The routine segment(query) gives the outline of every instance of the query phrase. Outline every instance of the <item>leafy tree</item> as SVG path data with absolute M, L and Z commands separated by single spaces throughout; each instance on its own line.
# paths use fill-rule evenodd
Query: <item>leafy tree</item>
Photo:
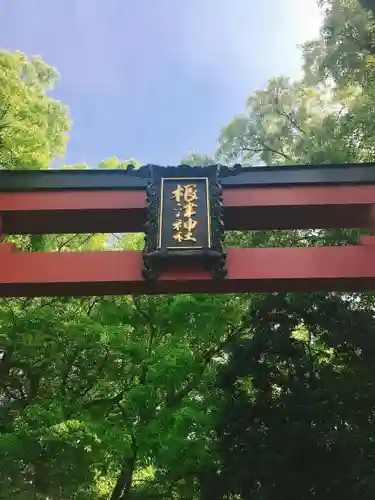
M 331 77 L 338 85 L 356 84 L 360 81 L 363 85 L 373 71 L 372 64 L 375 53 L 374 20 L 370 13 L 362 8 L 358 0 L 321 0 L 320 4 L 325 10 L 325 17 L 322 28 L 322 36 L 317 40 L 310 41 L 304 45 L 305 65 L 306 75 L 309 79 L 314 78 L 319 81 L 323 77 Z
M 111 157 L 111 158 L 106 159 L 99 163 L 98 168 L 101 169 L 127 169 L 129 165 L 133 165 L 132 166 L 137 169 L 141 167 L 140 163 L 137 160 L 133 159 L 126 161 L 122 161 L 115 157 Z
M 202 155 L 194 151 L 191 151 L 186 157 L 182 159 L 180 163 L 183 164 L 194 166 L 200 166 L 211 165 L 216 163 L 216 161 L 213 156 L 206 155 Z
M 0 498 L 17 500 L 176 499 L 262 498 L 328 498 L 336 493 L 345 499 L 358 493 L 367 498 L 373 488 L 372 357 L 373 295 L 289 294 L 222 296 L 189 294 L 180 296 L 4 299 L 0 302 L 0 454 L 3 458 L 0 474 Z M 372 17 L 353 0 L 333 1 L 325 2 L 326 14 L 321 38 L 304 46 L 305 77 L 296 83 L 284 78 L 273 78 L 266 87 L 249 98 L 246 111 L 221 131 L 216 158 L 192 153 L 181 163 L 199 164 L 244 162 L 271 165 L 373 160 L 374 89 L 371 64 Z M 16 142 L 1 142 L 0 157 L 3 168 L 45 168 L 63 146 L 67 127 L 66 112 L 59 102 L 52 105 L 45 91 L 56 75 L 44 62 L 5 52 L 3 66 L 8 72 L 0 91 L 0 102 L 13 104 L 5 106 L 1 134 L 18 134 Z M 50 235 L 12 238 L 22 250 L 73 250 L 142 248 L 142 235 Z M 230 233 L 225 240 L 228 246 L 316 245 L 355 241 L 358 231 L 297 231 Z M 138 162 L 108 158 L 98 168 L 125 168 L 130 163 L 139 168 Z M 40 112 L 31 118 L 26 111 L 30 98 Z M 39 116 L 36 141 L 29 121 Z M 357 46 L 353 34 L 352 25 L 359 29 Z M 317 471 L 313 466 L 318 459 L 324 465 Z
M 372 498 L 374 487 L 373 471 L 374 467 L 373 417 L 374 395 L 371 389 L 374 376 L 372 333 L 374 329 L 373 301 L 366 301 L 331 294 L 327 296 L 318 294 L 294 295 L 271 294 L 254 298 L 248 312 L 248 333 L 231 345 L 228 364 L 224 366 L 219 380 L 225 395 L 225 403 L 218 417 L 217 429 L 222 461 L 221 472 L 216 482 L 222 489 L 221 494 L 238 494 L 244 499 L 256 498 L 263 499 L 337 498 L 350 499 L 357 494 L 364 498 Z M 205 498 L 221 498 L 214 495 Z
M 223 395 L 223 403 L 216 410 L 217 455 L 210 468 L 202 469 L 200 474 L 201 494 L 204 500 L 220 498 L 260 499 L 355 497 L 371 498 L 373 494 L 373 401 L 371 395 L 373 346 L 371 341 L 374 305 L 373 294 L 271 294 L 251 296 L 242 335 L 233 340 L 228 351 L 228 363 L 224 364 L 217 381 Z M 300 82 L 291 82 L 285 78 L 271 79 L 266 89 L 249 98 L 246 113 L 235 118 L 221 133 L 217 158 L 226 162 L 262 163 L 270 166 L 278 164 L 330 163 L 374 161 L 372 106 L 375 102 L 373 72 L 371 68 L 373 19 L 353 1 L 333 2 L 325 2 L 326 14 L 321 38 L 304 45 L 305 76 Z M 358 231 L 283 231 L 228 235 L 229 243 L 256 246 L 276 246 L 284 243 L 306 245 L 356 242 Z
M 4 300 L 0 313 L 3 352 L 1 387 L 2 391 L 0 452 L 5 458 L 0 477 L 3 491 L 10 491 L 10 497 L 19 500 L 36 494 L 38 498 L 97 498 L 101 490 L 113 500 L 129 498 L 131 485 L 143 486 L 143 479 L 137 479 L 141 471 L 149 469 L 146 479 L 157 479 L 159 489 L 167 483 L 169 492 L 187 489 L 185 473 L 210 460 L 210 419 L 208 387 L 214 375 L 209 363 L 238 330 L 242 304 L 224 297 L 177 296 L 152 298 L 35 299 L 23 301 Z
M 211 461 L 212 426 L 209 405 L 215 403 L 208 387 L 214 377 L 213 361 L 240 326 L 243 303 L 234 298 L 189 295 L 173 297 L 123 297 L 4 299 L 0 302 L 0 453 L 3 458 L 0 476 L 0 498 L 53 500 L 107 498 L 122 500 L 129 498 L 194 498 L 198 490 L 196 476 L 197 464 Z M 25 251 L 58 251 L 105 250 L 139 247 L 142 243 L 140 235 L 73 235 L 15 236 L 6 238 Z M 18 167 L 18 160 L 28 167 L 43 168 L 56 151 L 52 141 L 45 140 L 44 159 L 34 163 L 29 150 L 17 156 L 17 141 L 12 150 L 3 148 L 1 153 L 17 160 L 4 163 L 5 168 Z M 26 108 L 30 93 L 48 108 L 48 98 L 43 94 L 47 80 L 30 80 L 30 89 L 23 85 L 22 74 L 14 69 L 14 88 L 24 89 L 24 94 L 15 92 L 19 99 L 18 105 Z M 127 163 L 111 157 L 100 164 L 98 168 L 126 168 L 129 163 L 139 168 L 135 159 Z M 9 62 L 25 63 L 24 56 L 8 54 Z M 19 138 L 20 147 L 29 144 L 25 127 Z M 63 165 L 65 169 L 86 169 L 86 165 Z M 49 133 L 52 129 L 40 127 L 38 134 Z M 39 60 L 41 68 L 49 68 Z M 13 124 L 9 120 L 7 133 Z
M 359 2 L 364 9 L 369 10 L 371 11 L 374 16 L 375 16 L 375 5 L 373 1 L 374 0 L 360 0 L 360 2 Z
M 70 123 L 68 118 L 67 109 L 59 102 L 52 99 L 47 92 L 53 89 L 57 76 L 57 72 L 38 57 L 30 58 L 20 52 L 13 53 L 5 51 L 0 51 L 0 168 L 26 168 L 31 169 L 48 168 L 52 159 L 64 153 Z

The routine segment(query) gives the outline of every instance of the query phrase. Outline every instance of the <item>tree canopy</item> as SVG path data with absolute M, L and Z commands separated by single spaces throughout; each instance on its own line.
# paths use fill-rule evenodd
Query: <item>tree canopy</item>
M 330 294 L 273 294 L 213 295 L 189 294 L 176 296 L 6 299 L 0 300 L 0 499 L 25 500 L 155 500 L 284 499 L 373 498 L 374 484 L 374 341 L 374 294 Z M 373 57 L 374 25 L 372 13 L 355 0 L 321 1 L 325 14 L 321 37 L 303 45 L 304 74 L 298 82 L 279 75 L 248 98 L 245 111 L 220 131 L 215 158 L 195 152 L 182 161 L 196 165 L 215 162 L 275 165 L 374 161 L 374 121 L 375 87 Z M 0 51 L 0 168 L 48 168 L 52 160 L 63 153 L 70 125 L 66 108 L 47 94 L 58 74 L 41 59 Z M 142 248 L 142 235 L 88 235 L 12 236 L 19 247 L 25 250 L 73 251 L 97 249 Z M 226 246 L 316 245 L 354 242 L 359 231 L 295 231 L 228 232 Z M 130 163 L 139 168 L 137 161 L 107 158 L 97 168 L 125 168 Z M 63 168 L 88 168 L 84 165 L 67 165 Z
M 24 168 L 33 169 L 48 168 L 54 158 L 64 153 L 67 140 L 67 135 L 70 125 L 67 108 L 58 101 L 54 100 L 46 93 L 53 89 L 58 76 L 56 70 L 47 64 L 39 57 L 28 58 L 25 54 L 18 52 L 12 53 L 5 51 L 0 51 L 0 168 Z

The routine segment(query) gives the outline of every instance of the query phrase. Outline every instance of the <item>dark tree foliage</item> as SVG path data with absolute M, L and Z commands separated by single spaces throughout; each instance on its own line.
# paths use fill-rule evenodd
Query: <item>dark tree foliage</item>
M 369 10 L 373 13 L 374 17 L 375 15 L 375 0 L 359 0 L 359 2 L 364 9 Z
M 375 488 L 375 443 L 374 439 L 375 377 L 375 323 L 373 311 L 366 298 L 347 297 L 315 294 L 298 295 L 290 294 L 283 295 L 271 294 L 254 301 L 248 316 L 248 334 L 231 344 L 229 364 L 224 366 L 218 379 L 226 400 L 218 415 L 217 432 L 221 464 L 214 480 L 209 481 L 220 489 L 204 499 L 231 498 L 266 500 L 352 499 L 356 498 L 373 499 Z M 208 484 L 203 481 L 202 491 Z

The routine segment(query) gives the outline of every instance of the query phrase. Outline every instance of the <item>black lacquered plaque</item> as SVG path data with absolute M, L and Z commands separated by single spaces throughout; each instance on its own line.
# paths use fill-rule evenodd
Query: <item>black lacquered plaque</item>
M 210 188 L 208 178 L 201 177 L 191 178 L 161 178 L 161 192 L 160 199 L 158 248 L 172 249 L 175 250 L 212 248 L 212 240 L 210 206 Z
M 148 217 L 146 227 L 146 240 L 144 254 L 144 276 L 148 279 L 156 279 L 160 270 L 167 267 L 170 263 L 181 265 L 189 261 L 201 262 L 202 266 L 210 269 L 214 277 L 221 277 L 225 275 L 225 255 L 222 249 L 223 229 L 223 208 L 221 194 L 221 188 L 218 177 L 218 169 L 215 165 L 207 167 L 150 167 L 150 181 L 147 192 L 148 198 Z

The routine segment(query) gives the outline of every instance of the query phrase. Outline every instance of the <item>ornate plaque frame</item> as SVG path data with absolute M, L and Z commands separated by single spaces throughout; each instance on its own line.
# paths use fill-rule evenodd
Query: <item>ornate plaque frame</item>
M 219 178 L 219 166 L 193 167 L 183 165 L 176 167 L 162 167 L 149 165 L 149 183 L 147 187 L 147 221 L 145 227 L 145 245 L 143 255 L 144 266 L 143 271 L 144 278 L 148 280 L 156 280 L 163 270 L 180 265 L 193 264 L 210 271 L 213 278 L 222 280 L 226 275 L 226 255 L 223 249 L 224 228 L 223 215 L 222 190 Z M 182 190 L 194 184 L 199 188 L 200 199 L 195 206 L 196 211 L 194 225 L 199 228 L 194 245 L 180 239 L 179 243 L 171 244 L 172 238 L 176 238 L 171 228 L 182 224 L 182 220 L 172 219 L 172 210 L 179 213 L 181 209 L 171 208 L 171 193 L 177 193 L 171 190 L 172 185 Z

